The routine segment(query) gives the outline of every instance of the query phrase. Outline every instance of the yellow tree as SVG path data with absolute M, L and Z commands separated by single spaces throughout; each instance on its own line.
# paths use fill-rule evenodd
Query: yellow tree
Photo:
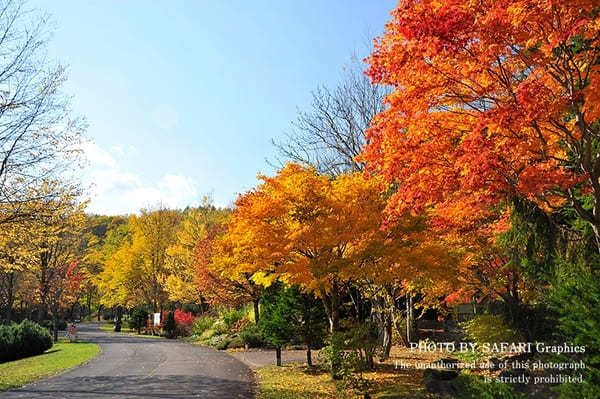
M 36 260 L 29 270 L 30 275 L 36 286 L 36 295 L 39 302 L 38 317 L 40 321 L 51 311 L 53 323 L 54 339 L 57 340 L 57 322 L 59 309 L 65 306 L 65 299 L 68 289 L 73 287 L 72 280 L 81 278 L 76 270 L 82 255 L 80 247 L 82 233 L 85 223 L 85 216 L 83 212 L 86 205 L 67 195 L 62 201 L 62 205 L 53 204 L 54 211 L 48 215 L 40 212 L 37 219 L 32 222 L 33 230 L 29 236 L 30 243 L 36 253 Z M 45 203 L 40 203 L 40 207 L 44 207 Z
M 100 320 L 100 312 L 102 305 L 100 303 L 100 292 L 98 286 L 98 277 L 103 270 L 109 257 L 117 250 L 128 236 L 129 230 L 128 218 L 121 216 L 109 216 L 87 215 L 88 222 L 85 233 L 82 239 L 85 250 L 85 254 L 82 260 L 82 268 L 87 277 L 85 290 L 86 302 L 88 310 L 91 315 L 92 304 L 95 299 L 98 303 L 98 320 Z
M 167 249 L 167 262 L 168 276 L 166 282 L 166 290 L 171 301 L 183 303 L 202 303 L 204 298 L 197 281 L 197 260 L 199 244 L 212 237 L 212 232 L 225 216 L 226 211 L 213 207 L 206 198 L 203 207 L 187 209 L 184 213 L 183 219 L 176 232 L 174 244 Z
M 154 312 L 161 309 L 168 298 L 165 286 L 168 274 L 167 261 L 167 249 L 175 239 L 176 228 L 180 220 L 180 212 L 173 210 L 160 208 L 156 210 L 142 210 L 140 216 L 131 216 L 129 223 L 132 230 L 130 239 L 123 242 L 119 249 L 110 256 L 106 262 L 104 270 L 99 276 L 98 281 L 102 294 L 101 302 L 107 306 L 136 306 L 144 303 L 150 306 Z
M 0 231 L 0 306 L 2 306 L 3 314 L 6 321 L 10 322 L 12 318 L 12 311 L 15 300 L 19 294 L 19 289 L 23 284 L 23 279 L 36 259 L 37 251 L 31 244 L 31 236 L 33 224 L 29 221 L 22 221 L 20 222 L 5 223 Z

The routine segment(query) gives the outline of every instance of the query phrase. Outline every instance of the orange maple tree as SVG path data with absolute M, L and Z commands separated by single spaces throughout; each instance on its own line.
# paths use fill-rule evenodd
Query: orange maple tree
M 317 173 L 314 169 L 296 164 L 288 164 L 273 177 L 259 176 L 262 181 L 255 189 L 239 197 L 223 240 L 221 263 L 229 265 L 226 269 L 228 273 L 250 275 L 253 281 L 267 285 L 276 278 L 289 284 L 297 284 L 305 290 L 314 292 L 322 301 L 329 320 L 331 333 L 337 330 L 340 316 L 341 300 L 349 285 L 359 282 L 370 286 L 400 283 L 405 279 L 414 281 L 429 274 L 439 276 L 452 269 L 447 266 L 444 246 L 425 242 L 431 236 L 424 234 L 418 218 L 406 217 L 392 230 L 384 231 L 380 229 L 381 215 L 386 203 L 385 186 L 380 179 L 360 173 L 343 174 L 335 178 Z
M 564 206 L 573 207 L 592 227 L 600 238 L 600 153 L 598 149 L 600 106 L 600 22 L 597 0 L 400 0 L 382 37 L 375 41 L 375 50 L 367 60 L 370 65 L 368 72 L 374 83 L 393 86 L 394 90 L 386 99 L 387 109 L 375 117 L 368 133 L 368 143 L 361 157 L 372 171 L 379 171 L 388 181 L 397 183 L 397 191 L 388 204 L 388 221 L 409 210 L 418 212 L 433 209 L 437 225 L 471 229 L 481 227 L 481 221 L 500 220 L 503 213 L 497 207 L 518 196 L 526 197 L 548 211 Z M 591 208 L 585 205 L 587 198 L 593 199 Z

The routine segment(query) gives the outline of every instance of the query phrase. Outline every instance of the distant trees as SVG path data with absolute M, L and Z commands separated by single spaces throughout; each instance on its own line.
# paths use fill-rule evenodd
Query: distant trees
M 167 250 L 167 258 L 168 276 L 166 282 L 166 288 L 171 301 L 183 303 L 202 303 L 206 301 L 210 302 L 221 295 L 211 289 L 206 289 L 211 283 L 211 277 L 207 275 L 206 278 L 198 278 L 198 268 L 210 261 L 214 240 L 222 227 L 222 223 L 228 212 L 215 208 L 206 198 L 202 207 L 184 209 L 181 222 L 177 229 L 175 240 Z
M 168 277 L 167 250 L 174 240 L 177 227 L 181 217 L 179 212 L 162 208 L 154 210 L 143 210 L 140 216 L 131 216 L 129 220 L 131 234 L 107 260 L 104 270 L 98 277 L 99 285 L 103 294 L 102 301 L 106 306 L 135 306 L 146 303 L 154 312 L 161 310 L 168 298 L 164 283 Z
M 0 268 L 0 277 L 2 284 L 1 296 L 5 321 L 12 321 L 15 301 L 27 304 L 31 311 L 37 310 L 37 320 L 41 322 L 51 315 L 55 341 L 57 337 L 57 324 L 59 311 L 69 307 L 79 298 L 81 283 L 85 278 L 81 273 L 80 260 L 83 256 L 80 237 L 85 221 L 83 210 L 86 204 L 64 193 L 63 196 L 48 200 L 31 201 L 27 206 L 31 209 L 35 209 L 35 214 L 25 220 L 4 224 L 3 232 L 0 236 Z

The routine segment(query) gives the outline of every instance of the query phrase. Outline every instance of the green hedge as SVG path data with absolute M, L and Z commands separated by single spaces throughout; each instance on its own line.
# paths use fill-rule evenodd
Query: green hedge
M 5 362 L 22 358 L 41 354 L 52 347 L 53 344 L 51 336 L 48 330 L 37 324 L 28 320 L 25 320 L 19 324 L 4 325 L 0 326 L 0 362 Z

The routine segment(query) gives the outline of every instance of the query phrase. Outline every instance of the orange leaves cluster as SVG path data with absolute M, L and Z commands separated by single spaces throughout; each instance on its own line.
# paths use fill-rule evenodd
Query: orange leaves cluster
M 231 273 L 251 273 L 254 281 L 267 285 L 276 278 L 291 284 L 296 284 L 321 296 L 327 295 L 346 281 L 367 281 L 371 284 L 399 284 L 404 280 L 415 280 L 421 277 L 441 277 L 445 273 L 455 270 L 445 245 L 436 241 L 424 228 L 423 217 L 407 216 L 397 221 L 393 229 L 381 229 L 381 219 L 387 200 L 383 190 L 386 186 L 379 178 L 361 173 L 344 174 L 334 178 L 318 174 L 315 170 L 295 164 L 288 164 L 273 177 L 260 176 L 262 183 L 255 189 L 239 197 L 228 225 L 228 230 L 221 241 L 222 254 L 219 262 L 229 264 L 224 269 Z
M 477 228 L 482 220 L 499 218 L 493 207 L 516 195 L 530 198 L 546 209 L 558 205 L 570 196 L 569 189 L 583 190 L 597 181 L 599 168 L 595 159 L 585 158 L 594 137 L 600 136 L 595 122 L 600 115 L 598 99 L 600 68 L 597 61 L 600 42 L 600 25 L 596 1 L 574 0 L 444 0 L 440 1 L 402 0 L 386 27 L 384 35 L 375 42 L 375 50 L 367 60 L 370 65 L 368 72 L 374 83 L 395 86 L 395 91 L 387 97 L 388 108 L 376 117 L 368 133 L 369 142 L 361 158 L 371 168 L 398 185 L 398 190 L 389 203 L 388 214 L 392 220 L 410 210 L 421 212 L 433 208 L 437 225 L 465 230 Z
M 242 274 L 237 274 L 235 268 L 227 263 L 222 261 L 222 257 L 217 256 L 222 244 L 219 240 L 226 230 L 225 216 L 215 223 L 208 225 L 205 230 L 205 235 L 196 242 L 195 251 L 195 283 L 204 301 L 211 305 L 224 304 L 231 306 L 236 306 L 255 299 L 260 295 L 260 290 Z

